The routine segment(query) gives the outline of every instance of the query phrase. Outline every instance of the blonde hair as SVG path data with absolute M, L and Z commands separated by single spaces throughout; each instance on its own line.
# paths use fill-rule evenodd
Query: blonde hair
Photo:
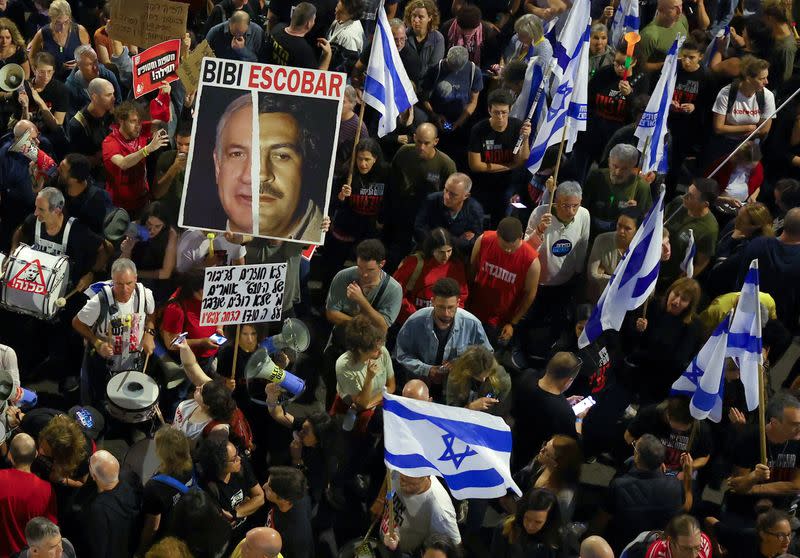
M 747 225 L 749 231 L 742 231 L 750 233 L 752 230 L 753 236 L 763 236 L 772 237 L 775 235 L 773 227 L 773 218 L 768 208 L 762 202 L 758 202 L 745 205 L 741 207 L 737 216 L 736 226 L 743 225 Z M 748 223 L 742 223 L 740 219 L 746 219 Z
M 450 365 L 450 373 L 448 379 L 448 383 L 453 382 L 455 386 L 461 390 L 467 389 L 471 380 L 487 370 L 491 370 L 488 379 L 494 391 L 500 392 L 501 388 L 501 383 L 498 374 L 499 366 L 493 354 L 482 345 L 474 345 L 469 347 Z
M 17 27 L 15 23 L 8 18 L 2 17 L 0 20 L 0 31 L 6 30 L 10 33 L 13 44 L 19 48 L 25 48 L 25 41 Z
M 424 8 L 427 12 L 430 19 L 428 30 L 427 32 L 430 33 L 438 28 L 440 24 L 440 14 L 437 6 L 432 0 L 413 0 L 406 5 L 403 19 L 407 27 L 411 27 L 411 18 L 413 11 L 420 8 Z
M 192 461 L 189 440 L 183 432 L 169 425 L 165 425 L 158 430 L 155 436 L 155 444 L 156 454 L 160 461 L 159 472 L 173 476 L 181 475 L 192 469 Z
M 69 476 L 75 471 L 86 456 L 86 442 L 83 432 L 77 422 L 67 415 L 57 415 L 52 418 L 40 433 L 38 439 L 39 443 L 45 442 L 49 447 L 54 466 L 65 476 Z
M 70 4 L 65 0 L 54 0 L 51 4 L 48 9 L 48 14 L 51 20 L 51 21 L 56 19 L 60 17 L 66 16 L 72 18 L 72 12 Z
M 145 555 L 145 558 L 194 558 L 186 543 L 175 537 L 166 537 L 151 547 Z
M 769 62 L 751 55 L 744 55 L 740 61 L 740 79 L 745 80 L 751 78 L 757 78 L 760 73 L 765 70 L 768 70 L 770 66 Z

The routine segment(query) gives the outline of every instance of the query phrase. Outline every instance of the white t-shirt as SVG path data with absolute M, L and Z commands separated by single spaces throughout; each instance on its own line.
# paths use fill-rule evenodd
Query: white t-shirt
M 177 271 L 183 273 L 194 268 L 202 268 L 206 266 L 206 259 L 208 255 L 210 241 L 202 230 L 188 230 L 181 235 L 178 245 Z M 226 255 L 224 265 L 232 265 L 233 260 L 245 258 L 246 250 L 244 246 L 228 242 L 220 233 L 214 240 L 214 247 L 215 253 L 223 251 Z
M 431 477 L 431 487 L 426 491 L 420 494 L 409 496 L 403 494 L 399 487 L 399 475 L 395 472 L 392 477 L 393 486 L 397 488 L 393 499 L 395 524 L 399 531 L 399 551 L 412 553 L 421 547 L 427 537 L 432 534 L 445 535 L 458 545 L 461 541 L 455 511 L 449 494 L 436 477 Z M 382 534 L 386 534 L 388 530 L 388 521 L 386 512 L 381 525 Z
M 342 24 L 335 20 L 329 29 L 327 39 L 332 44 L 337 44 L 347 50 L 361 53 L 364 45 L 364 30 L 359 20 L 350 20 Z
M 180 403 L 176 410 L 174 418 L 173 427 L 183 432 L 189 440 L 195 440 L 199 439 L 204 429 L 211 419 L 200 422 L 191 422 L 190 418 L 199 408 L 199 404 L 193 399 L 188 399 Z
M 714 113 L 723 115 L 727 115 L 725 123 L 731 125 L 737 125 L 758 124 L 769 115 L 772 114 L 774 119 L 775 105 L 774 95 L 769 89 L 764 89 L 764 104 L 765 114 L 762 115 L 757 102 L 757 95 L 755 94 L 748 98 L 743 95 L 740 88 L 737 94 L 732 111 L 728 112 L 728 99 L 731 85 L 727 85 L 721 89 L 716 98 L 713 108 Z M 747 133 L 736 136 L 746 137 Z M 729 137 L 736 137 L 733 134 Z
M 119 309 L 112 323 L 110 319 L 111 315 L 111 309 L 109 309 L 107 316 L 103 323 L 99 324 L 95 334 L 101 337 L 110 338 L 114 351 L 114 370 L 125 370 L 128 355 L 141 351 L 141 343 L 147 315 L 155 313 L 155 304 L 152 291 L 137 284 L 137 289 L 125 303 L 113 301 Z M 101 309 L 101 297 L 106 297 L 102 291 L 90 299 L 79 312 L 77 316 L 82 323 L 92 328 L 100 315 Z M 137 313 L 139 304 L 137 291 L 141 288 L 145 294 L 144 314 Z
M 749 190 L 748 181 L 752 171 L 747 166 L 736 166 L 732 172 L 729 180 L 723 192 L 723 196 L 731 197 L 741 202 L 745 202 L 749 195 Z
M 545 232 L 543 242 L 538 248 L 541 269 L 539 285 L 556 286 L 564 284 L 576 274 L 584 272 L 589 239 L 590 223 L 590 214 L 586 208 L 580 206 L 572 222 L 565 225 L 553 214 L 551 223 Z M 525 241 L 533 235 L 544 213 L 548 211 L 549 205 L 540 205 L 532 213 L 529 219 L 525 235 Z

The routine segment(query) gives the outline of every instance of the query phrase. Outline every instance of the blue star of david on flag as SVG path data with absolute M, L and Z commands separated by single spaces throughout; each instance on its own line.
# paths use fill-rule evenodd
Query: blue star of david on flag
M 452 461 L 456 469 L 458 469 L 465 458 L 475 455 L 477 455 L 477 452 L 471 449 L 469 445 L 465 445 L 465 450 L 461 453 L 456 453 L 454 449 L 454 443 L 456 439 L 454 435 L 450 433 L 442 435 L 442 440 L 444 441 L 446 448 L 442 455 L 439 457 L 439 461 Z
M 573 90 L 568 81 L 560 85 L 557 89 L 551 106 L 548 110 L 548 121 L 556 118 L 558 114 L 564 110 L 566 102 L 566 100 Z M 555 105 L 558 101 L 559 105 Z

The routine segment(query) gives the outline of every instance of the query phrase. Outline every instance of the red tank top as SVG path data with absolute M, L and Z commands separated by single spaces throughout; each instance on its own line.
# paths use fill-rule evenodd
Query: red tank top
M 531 265 L 539 255 L 534 248 L 524 241 L 514 253 L 506 253 L 499 245 L 495 231 L 488 231 L 483 234 L 477 265 L 475 284 L 470 294 L 468 309 L 482 321 L 492 326 L 497 327 L 509 322 L 520 301 L 524 288 L 526 276 Z

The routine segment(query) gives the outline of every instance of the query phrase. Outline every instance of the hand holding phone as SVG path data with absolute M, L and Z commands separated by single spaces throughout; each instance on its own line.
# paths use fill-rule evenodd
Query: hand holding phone
M 173 339 L 170 345 L 172 346 L 176 346 L 182 344 L 186 339 L 188 335 L 188 332 L 183 332 Z
M 208 337 L 214 342 L 220 345 L 224 344 L 227 340 L 227 338 L 217 333 L 215 333 Z
M 571 407 L 576 416 L 580 415 L 585 412 L 589 410 L 597 402 L 590 396 L 583 399 Z

